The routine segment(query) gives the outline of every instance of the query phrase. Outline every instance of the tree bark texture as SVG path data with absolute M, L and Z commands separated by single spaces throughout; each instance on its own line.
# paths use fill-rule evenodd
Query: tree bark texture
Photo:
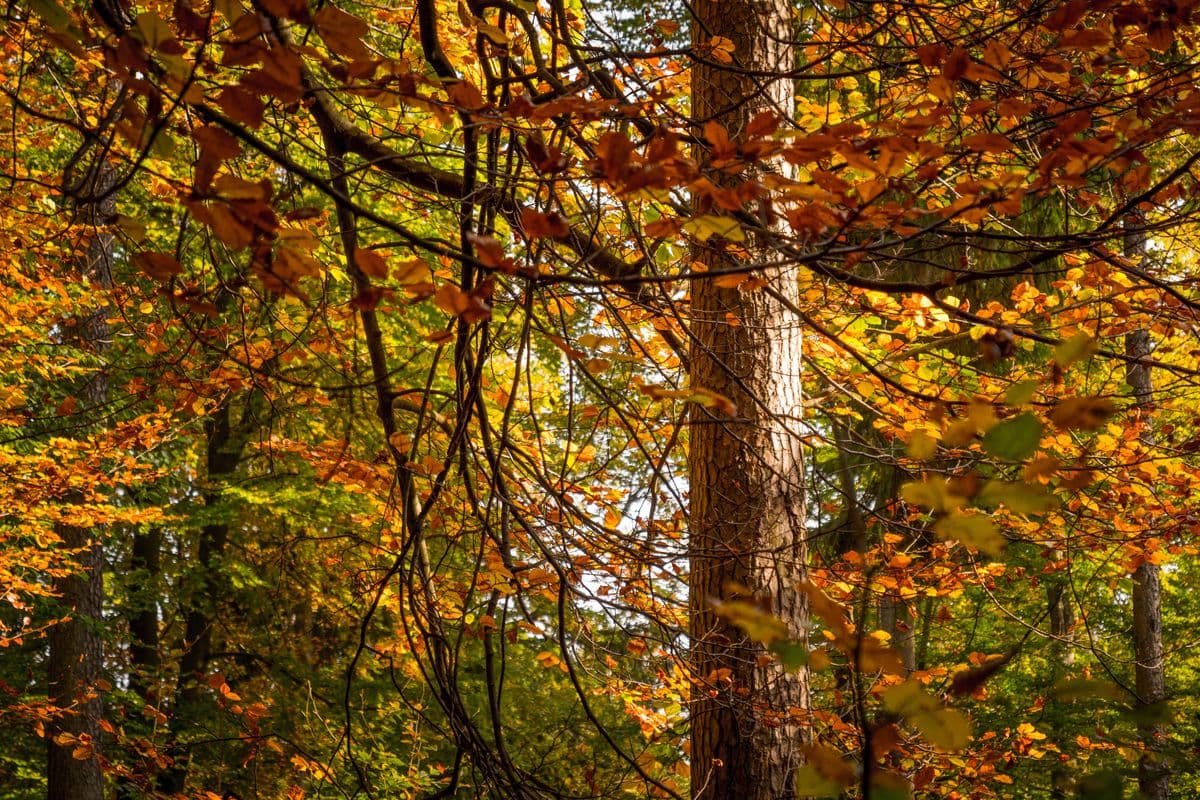
M 1139 723 L 1139 734 L 1146 749 L 1139 761 L 1138 775 L 1139 791 L 1146 800 L 1167 800 L 1170 795 L 1170 769 L 1161 753 L 1166 735 L 1164 726 L 1152 720 L 1156 710 L 1166 700 L 1164 657 L 1162 638 L 1161 588 L 1160 567 L 1146 560 L 1134 571 L 1132 592 L 1136 706 L 1143 714 Z M 1134 392 L 1137 414 L 1143 427 L 1141 437 L 1147 445 L 1153 444 L 1153 435 L 1149 426 L 1153 402 L 1153 386 L 1149 365 L 1130 360 L 1127 365 L 1126 381 Z M 1125 256 L 1139 260 L 1146 255 L 1146 238 L 1142 216 L 1136 215 L 1126 222 L 1129 229 L 1125 238 Z M 1132 359 L 1148 359 L 1153 351 L 1149 330 L 1141 329 L 1126 334 L 1125 353 Z
M 804 578 L 807 553 L 802 450 L 798 429 L 802 410 L 801 369 L 802 333 L 797 319 L 784 307 L 798 298 L 796 275 L 786 270 L 766 275 L 772 291 L 716 287 L 712 281 L 694 280 L 691 290 L 691 385 L 723 394 L 737 404 L 734 416 L 698 406 L 692 412 L 689 457 L 690 505 L 690 633 L 694 679 L 691 709 L 692 796 L 697 800 L 774 800 L 794 797 L 793 774 L 801 763 L 805 716 L 809 704 L 806 672 L 786 672 L 762 647 L 713 613 L 713 603 L 722 599 L 731 585 L 743 586 L 787 623 L 794 639 L 804 640 L 808 604 L 796 585 Z M 697 63 L 692 72 L 693 118 L 698 128 L 711 119 L 723 124 L 735 143 L 752 117 L 768 108 L 786 121 L 793 115 L 792 82 L 761 76 L 772 71 L 786 72 L 792 62 L 790 5 L 776 0 L 700 0 L 694 4 L 693 43 L 702 50 L 716 36 L 734 44 L 733 64 Z M 747 253 L 736 254 L 723 243 L 711 240 L 695 257 L 715 270 L 735 266 Z M 712 179 L 725 185 L 752 177 L 749 171 Z M 749 245 L 751 260 L 763 253 L 763 243 Z
M 63 524 L 55 529 L 65 548 L 75 554 L 78 570 L 56 582 L 55 588 L 70 617 L 49 629 L 48 694 L 51 705 L 63 713 L 48 729 L 47 800 L 102 800 L 104 785 L 98 755 L 101 743 L 102 702 L 97 685 L 103 667 L 103 645 L 100 631 L 104 597 L 103 577 L 104 553 L 99 530 Z M 115 216 L 115 196 L 110 191 L 114 176 L 100 155 L 80 180 L 68 173 L 64 182 L 68 194 L 84 198 L 75 204 L 76 221 L 88 230 L 86 246 L 80 265 L 83 276 L 103 293 L 112 288 L 112 236 L 103 230 Z M 76 331 L 77 345 L 100 355 L 110 346 L 109 309 L 103 304 L 80 321 Z M 98 414 L 109 398 L 109 380 L 103 367 L 89 377 L 79 393 L 89 416 Z M 75 743 L 59 744 L 54 739 L 65 734 L 84 745 L 79 758 L 74 757 L 78 748 Z M 73 491 L 66 502 L 81 502 L 84 497 Z

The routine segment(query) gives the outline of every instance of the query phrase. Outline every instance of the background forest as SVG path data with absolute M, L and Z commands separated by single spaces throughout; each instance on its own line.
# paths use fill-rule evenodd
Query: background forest
M 1186 798 L 1200 795 L 1200 558 L 1200 202 L 1200 81 L 1195 0 L 690 0 L 150 0 L 16 0 L 5 5 L 0 48 L 0 798 L 695 798 Z

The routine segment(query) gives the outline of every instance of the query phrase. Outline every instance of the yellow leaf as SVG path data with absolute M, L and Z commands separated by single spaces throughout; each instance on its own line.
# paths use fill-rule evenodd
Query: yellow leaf
M 509 41 L 507 34 L 497 26 L 482 22 L 476 25 L 478 31 L 494 44 L 503 47 L 508 45 Z
M 984 516 L 953 513 L 942 518 L 935 523 L 934 530 L 940 538 L 948 540 L 957 540 L 986 554 L 994 557 L 999 555 L 1004 545 L 1004 539 L 991 521 Z
M 789 631 L 784 621 L 752 603 L 738 600 L 715 603 L 714 610 L 717 615 L 744 631 L 751 639 L 764 644 L 789 637 Z
M 937 440 L 924 431 L 915 431 L 910 437 L 907 448 L 907 452 L 910 458 L 919 461 L 927 460 L 935 455 L 937 450 Z

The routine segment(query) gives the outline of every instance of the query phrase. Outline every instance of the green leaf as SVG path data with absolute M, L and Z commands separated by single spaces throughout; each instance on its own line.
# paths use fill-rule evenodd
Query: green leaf
M 81 33 L 72 16 L 55 0 L 30 0 L 29 6 L 52 30 L 76 40 L 81 37 Z
M 778 656 L 785 669 L 790 670 L 798 669 L 808 663 L 808 653 L 803 644 L 787 639 L 773 642 L 768 649 Z
M 871 797 L 875 800 L 909 800 L 912 796 L 912 785 L 902 776 L 890 771 L 874 771 L 871 780 Z
M 1089 800 L 1121 800 L 1124 796 L 1124 784 L 1125 780 L 1121 773 L 1114 770 L 1104 770 L 1083 776 L 1079 779 L 1076 789 L 1077 797 Z
M 923 507 L 938 512 L 954 510 L 966 502 L 966 498 L 951 491 L 948 483 L 944 480 L 933 479 L 907 483 L 901 486 L 900 493 L 903 500 L 909 504 Z
M 1147 706 L 1126 708 L 1121 710 L 1120 714 L 1123 718 L 1133 722 L 1139 726 L 1164 725 L 1168 724 L 1172 721 L 1173 713 L 1167 701 L 1161 701 Z
M 1065 368 L 1079 360 L 1095 352 L 1098 348 L 1098 342 L 1085 332 L 1081 332 L 1055 347 L 1054 360 L 1059 367 Z
M 1053 696 L 1060 701 L 1071 701 L 1093 697 L 1104 698 L 1121 701 L 1127 697 L 1124 689 L 1109 681 L 1077 678 L 1058 682 L 1053 688 Z
M 1054 495 L 1044 486 L 1020 481 L 1009 482 L 998 480 L 992 480 L 987 483 L 975 499 L 982 506 L 994 508 L 1002 503 L 1015 513 L 1022 514 L 1031 514 L 1043 512 L 1052 506 L 1055 501 Z
M 1030 379 L 1013 384 L 1007 391 L 1005 395 L 1005 404 L 1012 406 L 1019 406 L 1024 405 L 1030 401 L 1036 392 L 1039 384 L 1037 380 Z
M 828 798 L 839 798 L 844 790 L 841 784 L 820 773 L 813 765 L 809 764 L 801 767 L 796 771 L 794 783 L 797 797 Z
M 940 749 L 950 751 L 961 750 L 969 744 L 971 739 L 971 723 L 965 714 L 955 709 L 944 708 L 938 711 L 916 716 L 910 720 L 926 739 Z
M 1024 413 L 992 427 L 983 438 L 982 443 L 984 450 L 995 457 L 1013 461 L 1020 461 L 1032 454 L 1037 448 L 1040 441 L 1042 430 L 1042 423 L 1032 413 Z
M 995 557 L 999 556 L 1004 544 L 1004 538 L 989 519 L 980 515 L 967 515 L 955 513 L 944 517 L 935 523 L 934 530 L 940 538 L 947 540 L 957 540 L 986 554 Z

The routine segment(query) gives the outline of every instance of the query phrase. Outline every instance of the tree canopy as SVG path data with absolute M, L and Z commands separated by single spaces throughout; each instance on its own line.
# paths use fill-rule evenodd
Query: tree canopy
M 616 798 L 1163 798 L 1200 794 L 1200 603 L 1190 585 L 1200 578 L 1200 258 L 1200 22 L 1192 0 L 943 2 L 939 0 L 643 0 L 382 0 L 17 0 L 0 31 L 0 649 L 0 798 Z

